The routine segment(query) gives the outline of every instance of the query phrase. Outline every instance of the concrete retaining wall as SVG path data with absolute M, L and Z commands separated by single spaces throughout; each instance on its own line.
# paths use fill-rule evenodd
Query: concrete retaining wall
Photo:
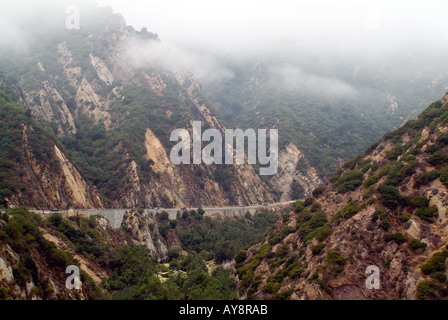
M 120 228 L 125 212 L 131 209 L 75 209 L 75 211 L 81 212 L 87 216 L 96 215 L 104 215 L 108 220 L 112 228 Z M 215 217 L 219 216 L 224 217 L 242 217 L 248 212 L 253 216 L 261 207 L 235 207 L 233 208 L 204 208 L 205 213 L 204 216 L 208 216 Z M 182 211 L 178 209 L 163 209 L 159 210 L 149 209 L 145 209 L 144 212 L 145 215 L 154 215 L 158 212 L 166 211 L 169 215 L 169 220 L 176 220 L 178 211 L 182 215 Z

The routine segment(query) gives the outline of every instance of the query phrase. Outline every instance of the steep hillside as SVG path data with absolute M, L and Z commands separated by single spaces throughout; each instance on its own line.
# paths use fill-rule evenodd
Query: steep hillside
M 17 89 L 2 78 L 0 78 L 0 143 L 1 147 L 0 156 L 0 207 L 20 205 L 44 209 L 73 206 L 78 208 L 103 207 L 96 188 L 85 181 L 76 168 L 68 159 L 63 147 L 53 134 L 32 117 L 31 113 L 18 103 Z
M 272 179 L 272 184 L 288 193 L 297 193 L 298 185 L 307 189 L 314 170 L 322 180 L 329 179 L 339 166 L 361 152 L 385 133 L 397 128 L 409 119 L 413 119 L 430 103 L 439 98 L 441 93 L 448 89 L 448 78 L 445 53 L 420 50 L 411 50 L 406 55 L 389 53 L 387 59 L 378 57 L 373 60 L 363 60 L 361 56 L 341 55 L 331 52 L 307 54 L 305 48 L 285 53 L 283 48 L 277 48 L 280 53 L 265 57 L 252 57 L 244 59 L 221 57 L 221 63 L 234 77 L 211 81 L 206 79 L 201 82 L 203 89 L 228 123 L 242 128 L 263 127 L 275 127 L 279 129 L 279 145 L 283 152 L 290 152 L 291 143 L 298 149 L 303 159 L 295 169 L 294 178 L 288 181 Z M 428 56 L 441 63 L 423 70 L 414 63 Z
M 157 36 L 144 29 L 137 31 L 127 26 L 122 17 L 112 13 L 110 9 L 83 7 L 87 3 L 81 2 L 80 7 L 84 13 L 80 30 L 66 30 L 63 19 L 51 27 L 36 30 L 28 49 L 22 52 L 10 54 L 3 52 L 0 66 L 18 89 L 19 101 L 36 118 L 56 135 L 67 152 L 63 155 L 56 152 L 61 162 L 72 162 L 62 171 L 73 172 L 67 183 L 74 187 L 92 185 L 98 190 L 103 205 L 109 207 L 140 207 L 161 206 L 165 207 L 242 205 L 273 202 L 275 197 L 273 187 L 262 181 L 251 165 L 230 166 L 183 165 L 174 166 L 167 157 L 174 143 L 169 141 L 170 133 L 177 128 L 191 129 L 193 121 L 202 121 L 203 127 L 224 130 L 224 125 L 202 95 L 195 78 L 186 71 L 168 69 L 152 54 L 159 42 Z M 44 204 L 35 207 L 49 206 L 72 207 L 99 206 L 99 201 L 88 201 L 82 191 L 73 191 L 75 200 L 56 203 L 43 199 Z M 27 199 L 16 193 L 17 203 L 28 205 Z M 43 189 L 54 190 L 50 183 L 42 183 Z M 27 185 L 27 181 L 23 179 L 22 184 Z
M 371 146 L 365 153 L 348 162 L 332 177 L 331 182 L 324 188 L 317 188 L 305 202 L 296 202 L 290 213 L 285 213 L 263 242 L 242 251 L 235 256 L 235 268 L 239 278 L 239 289 L 244 298 L 253 299 L 418 299 L 444 298 L 448 296 L 446 261 L 448 254 L 448 203 L 448 93 L 443 99 L 432 104 L 416 120 L 410 121 L 393 133 L 386 134 L 381 141 Z M 369 290 L 366 286 L 367 266 L 378 266 L 380 274 L 380 288 Z

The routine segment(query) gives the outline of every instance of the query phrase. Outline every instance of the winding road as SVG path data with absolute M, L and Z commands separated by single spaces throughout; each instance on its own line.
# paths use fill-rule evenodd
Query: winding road
M 257 210 L 264 208 L 277 208 L 292 204 L 296 200 L 269 204 L 245 206 L 213 207 L 204 207 L 203 209 L 205 212 L 204 216 L 210 216 L 239 217 L 243 216 L 248 212 L 251 214 L 255 214 Z M 88 216 L 101 214 L 107 218 L 113 228 L 120 228 L 125 212 L 133 209 L 126 208 L 128 209 L 72 209 L 75 211 L 80 212 Z M 144 215 L 154 215 L 159 212 L 166 211 L 169 215 L 170 220 L 177 220 L 177 213 L 184 211 L 180 208 L 161 208 L 157 209 L 144 209 Z M 52 210 L 42 210 L 30 209 L 29 211 L 42 214 L 50 214 L 56 211 Z M 69 210 L 58 210 L 62 214 L 67 214 Z M 192 209 L 196 210 L 198 208 L 191 208 Z

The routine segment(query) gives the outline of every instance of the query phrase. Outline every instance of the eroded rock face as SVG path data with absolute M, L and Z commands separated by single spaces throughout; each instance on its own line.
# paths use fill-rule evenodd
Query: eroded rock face
M 101 58 L 96 57 L 92 54 L 89 54 L 93 66 L 98 76 L 106 85 L 110 85 L 112 84 L 114 80 L 113 76 L 104 62 Z
M 323 182 L 318 175 L 315 169 L 307 164 L 306 163 L 304 156 L 300 150 L 293 144 L 288 144 L 285 149 L 279 152 L 279 166 L 278 173 L 272 178 L 271 182 L 273 186 L 282 192 L 282 195 L 280 201 L 297 200 L 292 194 L 292 186 L 294 182 L 299 184 L 304 190 L 302 198 L 304 198 L 310 194 L 318 186 L 323 184 Z M 303 171 L 297 170 L 297 166 L 300 160 L 304 161 L 307 167 Z
M 84 208 L 101 207 L 101 202 L 97 194 L 92 197 L 90 188 L 73 165 L 70 163 L 66 157 L 56 145 L 54 147 L 56 155 L 60 162 L 61 167 L 65 182 L 66 189 L 71 193 L 71 197 L 73 201 L 73 206 L 77 208 Z
M 28 106 L 32 111 L 33 115 L 40 120 L 46 123 L 55 123 L 57 126 L 57 132 L 60 136 L 66 133 L 69 134 L 76 134 L 77 130 L 74 121 L 74 119 L 65 102 L 60 93 L 56 89 L 52 83 L 51 85 L 48 81 L 44 81 L 39 89 L 35 88 L 23 91 L 24 104 Z M 21 86 L 26 86 L 23 82 Z M 40 72 L 45 73 L 45 70 Z
M 135 86 L 162 97 L 166 94 L 173 94 L 174 89 L 185 104 L 191 106 L 191 112 L 186 115 L 190 121 L 202 121 L 204 125 L 224 132 L 223 126 L 201 97 L 199 84 L 192 75 L 182 70 L 167 70 L 159 65 L 157 61 L 146 54 L 149 40 L 143 40 L 127 29 L 125 23 L 115 16 L 114 27 L 104 34 L 93 32 L 85 40 L 91 47 L 90 52 L 81 55 L 67 42 L 62 42 L 57 45 L 57 60 L 62 72 L 53 75 L 43 63 L 37 63 L 36 78 L 32 82 L 21 79 L 20 88 L 23 92 L 23 102 L 41 122 L 56 129 L 59 136 L 72 136 L 79 133 L 77 118 L 81 115 L 90 119 L 94 124 L 103 123 L 107 132 L 118 127 L 125 116 L 126 111 L 112 111 L 111 106 L 115 103 L 120 103 L 127 98 L 123 92 L 125 87 Z M 154 206 L 181 207 L 186 205 L 201 206 L 217 206 L 259 204 L 266 202 L 274 202 L 273 191 L 257 174 L 251 165 L 235 166 L 231 173 L 233 177 L 232 185 L 224 190 L 222 183 L 214 179 L 214 168 L 204 165 L 199 169 L 193 166 L 174 166 L 168 158 L 169 150 L 161 141 L 167 141 L 150 121 L 148 127 L 139 142 L 145 141 L 142 150 L 146 150 L 145 158 L 149 161 L 150 173 L 147 168 L 142 168 L 143 162 L 121 142 L 115 148 L 125 148 L 126 152 L 121 161 L 127 175 L 121 185 L 128 184 L 128 188 L 109 197 L 109 205 L 115 207 L 145 207 Z M 82 208 L 98 205 L 96 190 L 91 191 L 70 161 L 67 155 L 56 152 L 64 177 L 65 192 L 73 198 L 66 204 Z M 167 107 L 166 111 L 167 119 L 177 118 L 182 110 Z M 98 43 L 108 44 L 99 48 Z M 48 206 L 55 206 L 53 199 Z M 197 170 L 203 172 L 202 176 L 197 174 Z
M 49 149 L 50 153 L 45 156 L 54 161 L 49 162 L 39 160 L 29 144 L 28 136 L 33 134 L 34 127 L 23 125 L 22 134 L 22 147 L 24 154 L 21 160 L 20 167 L 24 174 L 20 178 L 20 183 L 27 185 L 27 190 L 14 195 L 9 198 L 8 206 L 24 206 L 41 209 L 58 208 L 64 209 L 69 207 L 84 208 L 103 207 L 100 197 L 96 188 L 87 184 L 85 180 L 74 166 L 56 144 L 52 145 Z
M 3 259 L 4 258 L 0 258 L 0 282 L 3 280 L 8 281 L 12 281 L 14 278 L 12 270 L 12 268 L 8 265 L 6 263 Z
M 146 246 L 151 254 L 161 259 L 166 258 L 168 250 L 166 243 L 162 239 L 162 237 L 159 232 L 159 225 L 155 217 L 148 215 L 144 215 L 136 211 L 131 210 L 125 212 L 122 223 L 122 228 L 131 236 L 135 243 Z

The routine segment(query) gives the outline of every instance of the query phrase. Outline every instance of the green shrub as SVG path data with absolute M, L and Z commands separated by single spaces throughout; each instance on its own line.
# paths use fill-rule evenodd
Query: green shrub
M 267 282 L 265 286 L 263 287 L 263 291 L 267 293 L 271 293 L 272 294 L 278 292 L 281 286 L 281 283 Z
M 379 146 L 380 142 L 376 142 L 374 143 L 368 147 L 365 153 L 365 155 L 369 155 L 370 154 Z
M 275 257 L 279 259 L 286 257 L 288 253 L 288 249 L 286 244 L 283 244 L 283 245 L 279 247 L 275 253 Z
M 340 252 L 333 250 L 329 250 L 325 259 L 326 264 L 329 268 L 330 272 L 333 274 L 339 274 L 343 269 L 344 264 L 345 266 L 346 261 L 344 257 L 342 256 Z
M 323 241 L 330 235 L 332 231 L 331 224 L 330 222 L 327 222 L 325 225 L 317 229 L 316 238 L 319 241 Z
M 390 224 L 387 220 L 383 220 L 380 224 L 379 226 L 384 230 L 387 231 L 390 229 Z
M 175 249 L 170 248 L 167 252 L 167 256 L 168 262 L 172 262 L 170 261 L 177 259 L 181 257 L 181 253 L 179 249 Z
M 419 208 L 416 213 L 417 216 L 424 220 L 429 222 L 433 222 L 434 216 L 435 218 L 438 214 L 438 210 L 437 207 L 433 206 L 429 206 L 431 207 L 421 208 Z
M 336 213 L 336 215 L 332 218 L 335 220 L 340 218 L 347 219 L 348 219 L 353 216 L 360 211 L 360 207 L 357 206 L 356 202 L 350 200 L 348 204 L 346 206 Z
M 305 204 L 301 201 L 298 201 L 294 202 L 294 210 L 296 213 L 300 213 L 305 208 Z
M 331 178 L 330 177 L 330 182 L 333 183 L 335 183 L 340 177 L 342 173 L 342 168 L 338 169 L 336 173 L 335 172 Z
M 403 214 L 399 217 L 400 221 L 405 222 L 409 221 L 411 217 L 410 213 L 405 213 Z
M 48 217 L 48 222 L 53 226 L 57 228 L 62 224 L 63 218 L 61 214 L 62 213 L 57 212 L 52 214 Z
M 302 275 L 304 270 L 302 266 L 295 264 L 294 264 L 289 268 L 288 269 L 288 277 L 292 279 L 294 279 L 298 278 Z
M 386 242 L 392 241 L 398 244 L 401 244 L 407 241 L 406 236 L 400 233 L 392 233 L 394 234 L 390 234 L 386 235 L 385 240 Z
M 249 287 L 252 283 L 254 278 L 254 274 L 256 269 L 260 264 L 262 259 L 268 256 L 268 255 L 271 250 L 270 244 L 265 244 L 260 248 L 255 256 L 250 261 L 239 268 L 237 270 L 238 275 L 241 281 L 240 288 L 243 291 Z
M 280 289 L 283 279 L 287 276 L 288 270 L 284 268 L 285 269 L 280 269 L 276 274 L 268 277 L 266 283 L 265 287 L 263 289 L 264 292 L 271 293 L 276 293 Z
M 417 293 L 416 298 L 419 300 L 426 300 L 437 297 L 437 288 L 432 282 L 428 281 L 423 281 L 418 284 L 417 289 Z
M 442 283 L 445 283 L 447 279 L 447 276 L 442 272 L 437 272 L 431 276 L 433 277 L 433 278 Z
M 346 162 L 343 166 L 344 169 L 348 169 L 353 170 L 356 166 L 356 165 L 360 163 L 363 157 L 362 155 L 357 155 L 356 157 Z
M 363 186 L 367 188 L 375 184 L 384 176 L 388 174 L 392 167 L 391 165 L 386 165 L 382 167 L 377 173 L 373 174 L 367 178 Z
M 371 219 L 372 223 L 374 223 L 378 220 L 379 216 L 378 212 L 376 210 L 373 214 Z
M 237 264 L 242 263 L 246 260 L 247 256 L 247 252 L 246 250 L 242 250 L 238 252 L 234 257 L 234 259 Z
M 446 167 L 444 168 L 439 171 L 440 175 L 440 180 L 444 185 L 448 187 L 448 167 Z
M 294 227 L 286 225 L 284 225 L 281 230 L 280 232 L 274 233 L 273 233 L 269 239 L 269 244 L 273 246 L 274 245 L 278 243 L 288 235 L 296 231 Z
M 342 175 L 334 184 L 334 186 L 339 193 L 343 193 L 354 190 L 362 184 L 364 177 L 364 175 L 362 171 L 351 171 Z
M 428 207 L 429 203 L 429 200 L 424 196 L 417 196 L 413 198 L 411 198 L 410 203 L 413 207 L 418 208 L 423 208 Z
M 315 188 L 312 193 L 313 197 L 317 198 L 321 195 L 322 195 L 325 190 L 325 187 L 322 186 L 322 187 Z
M 168 225 L 164 224 L 160 225 L 158 229 L 160 234 L 164 237 L 166 238 L 166 234 L 168 229 Z
M 426 150 L 426 154 L 427 153 L 431 155 L 438 151 L 440 151 L 437 145 L 433 145 L 429 146 Z
M 421 268 L 422 272 L 427 275 L 432 274 L 436 272 L 444 272 L 446 269 L 446 265 L 445 261 L 448 256 L 448 249 L 445 248 L 440 252 L 435 253 L 430 260 L 425 263 Z
M 407 154 L 403 159 L 405 161 L 412 161 L 416 160 L 416 159 L 415 155 L 411 154 Z
M 283 291 L 282 291 L 275 294 L 270 297 L 269 300 L 277 300 L 275 301 L 282 300 L 289 300 L 293 292 L 293 289 L 288 289 Z
M 408 177 L 415 173 L 415 168 L 416 162 L 412 161 L 407 164 L 400 163 L 394 166 L 390 171 L 388 175 L 388 177 L 385 183 L 385 184 L 393 186 L 397 186 L 402 182 L 405 177 Z
M 310 207 L 311 212 L 316 212 L 321 210 L 321 204 L 317 202 L 316 202 L 312 204 L 311 209 Z
M 303 240 L 308 241 L 312 239 L 318 235 L 319 231 L 321 231 L 323 226 L 328 222 L 325 213 L 321 211 L 322 212 L 317 212 L 312 215 L 307 212 L 298 217 L 297 222 L 299 226 L 298 233 L 299 237 Z
M 418 252 L 422 252 L 426 250 L 427 244 L 425 242 L 421 242 L 415 239 L 413 239 L 409 244 L 409 246 L 413 251 Z
M 440 173 L 438 171 L 434 170 L 427 172 L 427 178 L 425 179 L 429 182 L 430 182 L 440 177 Z
M 440 177 L 440 173 L 436 170 L 433 170 L 426 173 L 423 173 L 419 175 L 415 178 L 415 182 L 417 187 L 428 184 L 434 180 Z
M 306 207 L 312 205 L 314 202 L 314 198 L 312 197 L 308 197 L 305 199 L 304 206 Z
M 378 168 L 378 164 L 376 163 L 373 164 L 368 164 L 364 166 L 361 170 L 364 174 L 365 173 L 367 172 L 371 169 L 376 170 Z
M 402 145 L 398 145 L 386 153 L 388 159 L 391 160 L 396 160 L 404 151 L 404 149 Z
M 165 211 L 162 211 L 160 214 L 160 221 L 165 221 L 169 220 L 169 213 Z
M 313 246 L 311 250 L 312 250 L 313 255 L 317 255 L 325 248 L 326 244 L 321 242 L 319 243 L 314 246 Z
M 382 184 L 378 189 L 380 195 L 379 199 L 385 207 L 386 207 L 393 210 L 397 208 L 403 201 L 404 200 L 402 196 L 401 196 L 397 187 L 385 184 Z
M 448 144 L 448 133 L 447 133 L 440 135 L 437 141 L 441 146 L 447 146 Z
M 446 158 L 444 154 L 440 151 L 437 151 L 432 154 L 432 155 L 428 157 L 428 162 L 433 165 L 439 165 L 443 164 L 446 160 Z

